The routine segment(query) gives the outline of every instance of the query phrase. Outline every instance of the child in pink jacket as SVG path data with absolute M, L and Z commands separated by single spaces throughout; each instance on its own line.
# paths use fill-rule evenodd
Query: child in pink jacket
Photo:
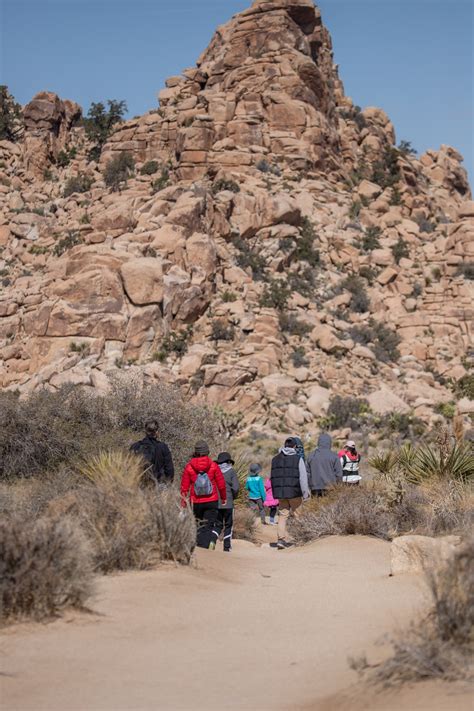
M 264 506 L 269 508 L 269 517 L 270 515 L 269 523 L 272 525 L 276 525 L 275 518 L 279 504 L 279 500 L 274 498 L 272 490 L 271 480 L 268 476 L 265 480 L 264 484 L 266 495 L 264 503 Z

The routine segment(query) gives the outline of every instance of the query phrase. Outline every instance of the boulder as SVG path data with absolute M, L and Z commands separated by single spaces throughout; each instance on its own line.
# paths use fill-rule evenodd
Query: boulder
M 131 260 L 122 264 L 120 271 L 123 280 L 125 292 L 133 304 L 140 305 L 159 303 L 163 301 L 164 290 L 162 261 L 158 258 L 150 257 L 144 257 Z
M 410 407 L 399 397 L 391 390 L 384 387 L 371 393 L 367 398 L 367 399 L 372 410 L 377 414 L 382 415 L 393 412 L 406 413 L 410 412 Z
M 265 394 L 272 399 L 279 399 L 284 401 L 288 401 L 294 398 L 299 386 L 297 382 L 291 378 L 282 374 L 275 373 L 262 378 L 262 384 Z
M 319 385 L 311 387 L 306 405 L 307 410 L 316 417 L 318 417 L 326 413 L 331 399 L 331 392 L 330 390 Z
M 418 535 L 407 535 L 393 539 L 391 546 L 391 575 L 396 575 L 401 573 L 416 572 L 422 572 L 427 569 L 436 567 L 441 563 L 449 558 L 461 541 L 461 537 L 452 535 L 436 538 Z
M 359 196 L 367 199 L 372 200 L 377 197 L 382 193 L 382 189 L 380 186 L 365 179 L 362 180 L 357 189 Z
M 320 324 L 314 328 L 310 335 L 312 341 L 327 353 L 334 353 L 343 350 L 347 350 L 347 344 L 338 339 L 333 330 L 328 325 Z

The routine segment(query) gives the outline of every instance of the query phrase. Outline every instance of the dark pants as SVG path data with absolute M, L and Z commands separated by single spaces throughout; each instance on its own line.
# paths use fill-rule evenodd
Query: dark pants
M 272 506 L 269 511 L 269 515 L 272 519 L 276 517 L 278 507 L 276 506 Z
M 213 539 L 213 531 L 218 513 L 218 501 L 211 501 L 213 502 L 201 503 L 193 503 L 193 511 L 197 524 L 197 547 L 209 548 L 209 545 Z
M 216 543 L 223 530 L 224 532 L 223 547 L 225 551 L 231 550 L 233 523 L 233 509 L 219 509 L 213 531 L 213 539 Z

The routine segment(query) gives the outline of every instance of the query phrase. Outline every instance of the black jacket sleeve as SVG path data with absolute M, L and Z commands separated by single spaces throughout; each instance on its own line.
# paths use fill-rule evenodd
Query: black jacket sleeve
M 168 479 L 173 481 L 174 475 L 174 467 L 171 453 L 169 448 L 167 444 L 162 443 L 162 448 L 163 466 L 164 476 Z

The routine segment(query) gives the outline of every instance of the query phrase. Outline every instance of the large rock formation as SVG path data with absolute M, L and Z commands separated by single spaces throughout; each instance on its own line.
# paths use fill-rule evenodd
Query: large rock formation
M 395 147 L 395 131 L 385 112 L 375 108 L 359 109 L 345 94 L 332 57 L 331 39 L 312 0 L 259 0 L 218 30 L 195 67 L 167 80 L 157 110 L 119 125 L 104 147 L 99 165 L 88 160 L 90 146 L 79 124 L 80 107 L 44 91 L 24 108 L 25 131 L 21 143 L 0 142 L 0 276 L 0 384 L 24 391 L 43 385 L 58 387 L 66 381 L 102 388 L 116 368 L 135 368 L 147 378 L 166 378 L 251 426 L 312 428 L 327 409 L 332 393 L 368 398 L 374 412 L 412 412 L 430 422 L 441 416 L 434 411 L 454 397 L 445 384 L 466 375 L 473 323 L 474 208 L 460 154 L 446 145 L 418 157 Z M 100 172 L 112 157 L 125 152 L 134 156 L 136 173 L 119 192 L 109 192 Z M 77 175 L 80 192 L 63 191 Z M 56 163 L 60 151 L 67 151 L 67 160 Z M 401 339 L 398 358 L 394 333 Z

